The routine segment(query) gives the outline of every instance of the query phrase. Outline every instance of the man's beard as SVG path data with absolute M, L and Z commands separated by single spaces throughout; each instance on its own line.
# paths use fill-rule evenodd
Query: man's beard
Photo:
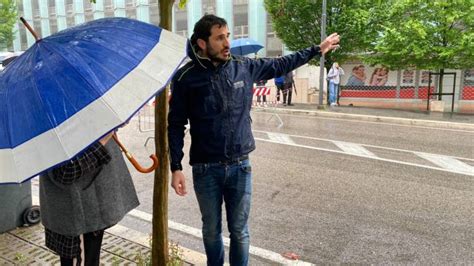
M 220 53 L 210 47 L 210 46 L 208 43 L 206 50 L 207 55 L 209 59 L 213 62 L 222 63 L 226 62 L 229 59 L 223 59 L 218 56 L 219 54 Z

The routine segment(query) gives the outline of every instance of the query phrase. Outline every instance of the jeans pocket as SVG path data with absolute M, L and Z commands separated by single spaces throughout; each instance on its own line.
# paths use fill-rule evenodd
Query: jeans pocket
M 200 163 L 198 164 L 194 164 L 192 167 L 193 178 L 194 177 L 199 177 L 205 175 L 207 173 L 208 165 L 209 164 L 204 164 Z

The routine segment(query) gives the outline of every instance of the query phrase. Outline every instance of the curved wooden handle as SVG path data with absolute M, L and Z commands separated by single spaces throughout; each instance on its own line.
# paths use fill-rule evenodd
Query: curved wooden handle
M 142 173 L 149 173 L 155 170 L 158 166 L 158 160 L 155 154 L 150 155 L 151 160 L 152 158 L 153 163 L 151 167 L 147 168 L 142 167 L 135 159 L 125 148 L 121 142 L 118 139 L 117 135 L 114 133 L 112 136 L 115 142 L 117 143 L 128 159 L 137 170 L 138 171 Z
M 153 163 L 149 168 L 146 168 L 142 167 L 130 154 L 130 157 L 129 157 L 126 152 L 126 155 L 129 160 L 132 164 L 137 170 L 138 171 L 142 173 L 149 173 L 155 170 L 158 166 L 158 160 L 155 154 L 150 155 L 149 157 L 152 159 Z

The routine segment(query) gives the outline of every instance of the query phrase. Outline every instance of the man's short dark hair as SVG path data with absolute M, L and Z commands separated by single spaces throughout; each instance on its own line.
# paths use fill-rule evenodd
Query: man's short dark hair
M 191 37 L 191 42 L 193 46 L 196 46 L 198 38 L 199 39 L 201 39 L 207 42 L 208 42 L 212 27 L 216 25 L 220 27 L 227 26 L 227 24 L 226 20 L 220 17 L 210 14 L 206 15 L 204 15 L 195 25 L 194 27 L 193 34 Z

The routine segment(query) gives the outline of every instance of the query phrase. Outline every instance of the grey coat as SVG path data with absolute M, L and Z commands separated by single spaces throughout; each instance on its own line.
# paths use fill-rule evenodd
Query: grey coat
M 109 141 L 105 147 L 109 153 L 112 159 L 108 164 L 103 165 L 101 170 L 95 170 L 93 173 L 89 173 L 83 176 L 71 185 L 65 185 L 57 183 L 51 178 L 52 172 L 51 170 L 44 175 L 40 176 L 40 199 L 42 222 L 45 227 L 57 233 L 68 236 L 77 236 L 82 234 L 99 230 L 115 225 L 131 210 L 138 206 L 139 202 L 136 193 L 132 180 L 118 145 L 113 141 Z M 93 180 L 98 171 L 100 172 Z

